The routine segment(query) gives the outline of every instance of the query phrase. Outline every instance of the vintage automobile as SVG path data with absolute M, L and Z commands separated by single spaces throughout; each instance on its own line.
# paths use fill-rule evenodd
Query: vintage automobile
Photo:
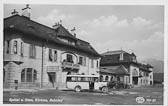
M 129 84 L 126 84 L 122 82 L 112 81 L 114 82 L 108 82 L 108 88 L 119 89 L 128 89 L 133 87 Z
M 103 92 L 108 92 L 108 90 L 107 83 L 109 82 L 100 82 L 99 77 L 99 75 L 67 75 L 67 83 L 66 81 L 67 85 L 67 88 L 73 89 L 77 92 L 81 92 L 80 91 L 85 89 L 86 90 L 92 90 L 90 91 L 97 90 L 101 90 Z

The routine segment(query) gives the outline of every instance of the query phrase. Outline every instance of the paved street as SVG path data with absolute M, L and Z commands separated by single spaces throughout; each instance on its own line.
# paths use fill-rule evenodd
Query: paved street
M 153 86 L 151 87 L 144 87 L 128 89 L 123 89 L 117 90 L 109 89 L 111 90 L 107 93 L 97 92 L 99 91 L 93 92 L 86 91 L 80 92 L 76 92 L 69 90 L 56 90 L 52 89 L 48 90 L 41 90 L 17 91 L 4 91 L 4 95 L 3 96 L 4 100 L 4 104 L 9 104 L 11 103 L 16 104 L 20 103 L 23 104 L 27 103 L 34 104 L 97 104 L 116 105 L 120 105 L 124 104 L 127 105 L 131 104 L 132 105 L 137 104 L 135 105 L 142 104 L 158 104 L 162 105 L 163 103 L 163 87 L 159 86 Z M 141 98 L 136 101 L 136 99 L 137 97 L 139 97 Z M 142 98 L 143 96 L 143 100 Z

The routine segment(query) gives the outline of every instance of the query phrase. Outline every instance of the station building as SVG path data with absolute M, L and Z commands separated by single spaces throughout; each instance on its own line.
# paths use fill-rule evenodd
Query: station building
M 101 77 L 103 81 L 108 81 L 121 82 L 126 84 L 130 84 L 136 86 L 140 86 L 153 85 L 153 67 L 149 64 L 143 64 L 137 61 L 136 56 L 134 53 L 129 53 L 125 51 L 121 50 L 118 50 L 114 51 L 109 51 L 102 54 L 102 57 L 100 63 L 100 71 Z
M 22 15 L 19 15 L 17 11 L 13 11 L 11 16 L 4 19 L 4 30 L 3 28 L 4 33 L 3 48 L 4 46 L 3 53 L 3 88 L 14 88 L 17 84 L 18 88 L 62 88 L 66 87 L 66 74 L 77 74 L 94 75 L 99 74 L 99 64 L 101 55 L 86 41 L 77 38 L 75 33 L 67 30 L 64 26 L 59 23 L 55 24 L 52 28 L 41 24 L 32 20 L 30 16 L 30 8 L 28 5 L 22 9 Z

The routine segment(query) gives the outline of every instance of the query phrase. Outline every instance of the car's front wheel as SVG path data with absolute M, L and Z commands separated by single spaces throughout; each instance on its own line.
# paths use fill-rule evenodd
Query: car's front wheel
M 75 89 L 76 92 L 80 92 L 81 91 L 81 87 L 80 86 L 76 86 Z
M 108 88 L 106 87 L 102 87 L 102 92 L 108 92 Z

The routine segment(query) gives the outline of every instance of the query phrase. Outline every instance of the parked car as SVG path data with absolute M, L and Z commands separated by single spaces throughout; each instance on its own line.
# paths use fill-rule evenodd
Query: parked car
M 118 89 L 128 89 L 132 87 L 130 84 L 126 84 L 122 82 L 112 81 L 114 82 L 108 82 L 108 86 L 109 88 Z

